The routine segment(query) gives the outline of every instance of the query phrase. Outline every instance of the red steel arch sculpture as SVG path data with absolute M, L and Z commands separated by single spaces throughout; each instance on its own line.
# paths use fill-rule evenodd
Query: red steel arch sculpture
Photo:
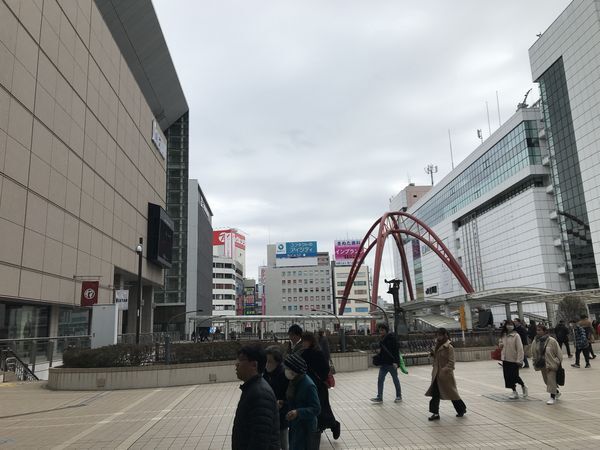
M 454 257 L 439 237 L 424 223 L 409 213 L 399 211 L 386 213 L 372 225 L 362 241 L 358 252 L 354 259 L 345 287 L 339 309 L 339 315 L 343 315 L 344 310 L 357 274 L 366 257 L 374 247 L 376 248 L 373 275 L 373 287 L 371 297 L 371 303 L 377 304 L 380 270 L 381 263 L 385 242 L 388 236 L 392 235 L 400 254 L 402 267 L 403 278 L 409 293 L 410 300 L 414 300 L 414 294 L 403 242 L 402 235 L 413 237 L 424 243 L 442 260 L 457 279 L 467 293 L 473 293 L 474 289 Z

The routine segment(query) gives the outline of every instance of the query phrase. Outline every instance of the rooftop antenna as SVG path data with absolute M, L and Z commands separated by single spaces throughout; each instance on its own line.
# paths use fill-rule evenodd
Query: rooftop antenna
M 451 164 L 452 170 L 454 170 L 453 152 L 451 138 L 451 134 L 450 129 L 448 129 L 449 147 L 450 148 Z
M 425 172 L 431 176 L 431 185 L 434 186 L 434 181 L 433 174 L 438 172 L 438 166 L 434 166 L 433 164 L 429 164 L 424 168 Z
M 477 129 L 477 136 L 480 140 L 482 144 L 483 142 L 483 136 L 482 129 Z
M 501 117 L 500 112 L 499 95 L 497 89 L 496 91 L 496 95 L 497 105 L 498 114 L 499 128 L 501 125 Z
M 527 108 L 528 106 L 528 104 L 526 102 L 528 96 L 532 89 L 530 88 L 526 93 L 522 102 L 517 105 L 517 110 Z

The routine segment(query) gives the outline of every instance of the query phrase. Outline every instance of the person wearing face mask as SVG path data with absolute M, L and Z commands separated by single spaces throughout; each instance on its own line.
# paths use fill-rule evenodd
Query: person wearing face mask
M 562 355 L 558 342 L 548 334 L 548 328 L 541 324 L 537 326 L 537 335 L 532 344 L 532 358 L 535 371 L 541 371 L 544 382 L 551 397 L 546 403 L 550 405 L 554 404 L 560 395 L 557 383 L 557 370 L 561 367 Z
M 512 390 L 510 397 L 512 399 L 518 399 L 519 397 L 516 388 L 517 384 L 521 385 L 524 397 L 528 397 L 528 389 L 519 375 L 519 368 L 523 365 L 524 355 L 524 351 L 521 339 L 519 335 L 515 330 L 514 322 L 511 320 L 507 320 L 504 325 L 501 331 L 501 336 L 499 345 L 501 349 L 501 358 L 505 383 L 505 387 Z
M 263 376 L 265 380 L 269 383 L 275 394 L 279 411 L 280 438 L 281 450 L 288 450 L 288 424 L 286 417 L 288 410 L 288 406 L 286 398 L 286 394 L 289 382 L 285 375 L 282 352 L 278 346 L 274 345 L 266 348 L 265 351 L 267 359 L 265 372 Z
M 286 393 L 286 399 L 289 406 L 289 410 L 286 415 L 286 419 L 289 423 L 289 450 L 319 450 L 321 434 L 317 431 L 318 416 L 321 409 L 316 387 L 310 377 L 306 375 L 307 368 L 306 361 L 296 354 L 290 354 L 283 361 L 286 378 L 290 381 Z
M 431 421 L 440 419 L 439 411 L 440 399 L 451 400 L 456 411 L 456 417 L 463 417 L 466 412 L 466 406 L 460 397 L 458 393 L 454 376 L 454 369 L 455 363 L 454 350 L 451 344 L 447 330 L 441 327 L 437 333 L 436 347 L 433 351 L 433 358 L 432 381 L 430 386 L 425 395 L 431 397 L 429 405 L 429 410 L 432 415 L 427 419 Z
M 336 419 L 332 410 L 329 399 L 329 389 L 326 382 L 329 371 L 329 362 L 319 347 L 314 333 L 306 332 L 302 336 L 302 343 L 304 350 L 300 355 L 305 361 L 307 365 L 307 374 L 312 380 L 317 388 L 321 409 L 318 419 L 318 428 L 321 432 L 327 429 L 331 429 L 334 440 L 336 440 L 340 437 L 341 429 L 341 424 Z

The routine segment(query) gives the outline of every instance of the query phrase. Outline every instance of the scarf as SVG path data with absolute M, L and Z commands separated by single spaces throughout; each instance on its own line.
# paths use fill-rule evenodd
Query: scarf
M 447 342 L 450 340 L 448 339 L 443 340 L 445 341 L 436 340 L 435 352 L 436 351 Z
M 294 379 L 289 381 L 287 390 L 286 391 L 286 398 L 288 402 L 292 402 L 294 400 L 296 392 L 296 387 L 299 382 L 305 377 L 305 374 L 299 374 L 299 375 L 294 378 Z
M 546 342 L 548 338 L 547 334 L 540 337 L 540 336 L 537 337 L 538 347 L 538 351 L 539 359 L 541 360 L 545 360 L 545 348 Z

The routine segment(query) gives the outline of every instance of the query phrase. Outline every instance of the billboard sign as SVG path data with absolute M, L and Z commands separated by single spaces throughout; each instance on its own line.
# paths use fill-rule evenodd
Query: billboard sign
M 236 252 L 235 248 L 245 250 L 246 243 L 244 235 L 238 233 L 236 229 L 228 229 L 224 230 L 217 230 L 213 231 L 213 246 L 215 247 L 224 246 L 224 251 L 222 256 L 233 258 Z
M 166 159 L 167 153 L 167 142 L 165 137 L 156 120 L 152 120 L 152 132 L 151 139 L 154 145 L 159 152 L 163 159 Z
M 317 241 L 304 241 L 302 242 L 282 242 L 276 243 L 276 258 L 294 258 L 317 257 Z
M 352 265 L 354 258 L 358 255 L 360 248 L 361 240 L 336 240 L 334 244 L 336 266 L 341 266 Z

